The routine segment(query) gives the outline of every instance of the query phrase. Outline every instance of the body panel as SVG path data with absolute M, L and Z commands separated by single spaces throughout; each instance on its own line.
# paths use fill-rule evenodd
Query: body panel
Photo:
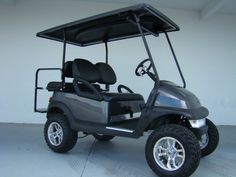
M 160 85 L 158 91 L 159 92 L 157 97 L 156 99 L 155 106 L 168 107 L 186 109 L 196 109 L 202 107 L 199 100 L 198 99 L 195 95 L 186 89 L 175 84 L 175 83 L 168 81 L 160 81 Z
M 141 110 L 140 105 L 144 105 L 144 101 L 141 100 L 125 101 L 120 100 L 116 101 L 99 101 L 91 99 L 78 96 L 76 94 L 72 93 L 58 92 L 54 92 L 53 96 L 51 100 L 51 103 L 55 102 L 59 102 L 64 104 L 68 108 L 69 108 L 73 116 L 76 120 L 83 121 L 87 121 L 93 123 L 97 123 L 106 124 L 114 122 L 118 122 L 131 119 L 138 118 L 139 118 L 141 114 Z

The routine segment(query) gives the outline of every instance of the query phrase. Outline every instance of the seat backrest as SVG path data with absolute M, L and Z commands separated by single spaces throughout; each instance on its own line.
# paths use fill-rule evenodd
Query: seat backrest
M 117 80 L 116 75 L 114 71 L 110 65 L 105 63 L 98 63 L 95 65 L 97 70 L 99 74 L 99 78 L 98 82 L 101 84 L 109 84 L 107 85 L 115 84 Z
M 61 91 L 63 87 L 64 89 L 65 92 L 74 92 L 74 89 L 72 83 L 65 82 L 64 85 L 64 87 L 62 84 L 62 82 L 54 81 L 53 82 L 49 82 L 47 86 L 47 90 L 50 91 Z M 74 62 L 70 61 L 67 61 L 64 66 L 64 68 L 63 72 L 64 76 L 68 78 L 72 78 L 73 77 L 72 74 L 72 63 Z
M 72 67 L 73 61 L 67 61 L 64 66 L 64 76 L 69 78 L 73 78 L 72 69 Z
M 84 80 L 90 83 L 94 83 L 99 81 L 99 74 L 97 69 L 95 65 L 93 65 L 90 61 L 82 59 L 76 59 L 73 61 L 72 70 L 73 78 L 79 78 Z

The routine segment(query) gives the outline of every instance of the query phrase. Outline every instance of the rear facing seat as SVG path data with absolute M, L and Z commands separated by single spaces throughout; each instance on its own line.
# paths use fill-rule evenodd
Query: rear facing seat
M 62 91 L 62 90 L 63 85 L 62 87 L 62 82 L 58 82 L 54 81 L 53 82 L 49 82 L 46 87 L 48 91 Z M 68 61 L 65 63 L 64 72 L 64 76 L 67 78 L 73 78 L 72 69 L 73 61 Z M 66 92 L 74 93 L 75 92 L 74 89 L 73 83 L 67 82 L 64 85 L 64 89 L 63 91 Z M 80 89 L 83 91 L 91 92 L 90 91 L 85 85 L 82 84 L 79 84 Z M 93 84 L 94 87 L 98 90 L 100 90 L 101 89 L 99 85 L 97 84 Z
M 58 82 L 54 81 L 53 82 L 49 82 L 47 86 L 47 90 L 50 91 L 61 91 L 62 89 L 62 82 Z M 63 73 L 65 77 L 69 78 L 73 78 L 72 75 L 72 66 L 73 62 L 71 61 L 67 61 L 65 64 Z M 74 89 L 72 83 L 65 83 L 64 88 L 65 91 L 70 92 L 74 92 Z

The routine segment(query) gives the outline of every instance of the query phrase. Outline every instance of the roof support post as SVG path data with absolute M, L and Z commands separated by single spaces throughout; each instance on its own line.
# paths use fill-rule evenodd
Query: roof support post
M 176 56 L 172 45 L 168 35 L 166 31 L 165 34 L 165 35 L 167 39 L 169 45 L 173 56 L 178 69 L 180 75 L 183 83 L 183 88 L 186 88 L 186 83 L 182 72 L 179 64 Z
M 108 64 L 108 48 L 107 41 L 105 41 L 106 57 L 106 64 Z M 109 91 L 110 89 L 109 85 L 107 83 L 105 86 L 105 90 Z
M 64 28 L 63 33 L 64 38 L 63 43 L 63 49 L 62 64 L 62 72 L 61 76 L 62 84 L 62 90 L 64 88 L 65 82 L 65 77 L 64 72 L 65 64 L 66 50 L 66 32 Z
M 148 45 L 146 38 L 144 34 L 143 29 L 140 23 L 140 19 L 138 18 L 136 14 L 134 14 L 134 17 L 139 30 L 144 44 L 146 50 L 149 58 L 152 64 L 152 67 L 156 77 L 156 81 L 159 81 L 159 77 L 154 63 L 153 58 Z
M 108 64 L 108 46 L 106 41 L 105 43 L 106 55 L 106 64 Z

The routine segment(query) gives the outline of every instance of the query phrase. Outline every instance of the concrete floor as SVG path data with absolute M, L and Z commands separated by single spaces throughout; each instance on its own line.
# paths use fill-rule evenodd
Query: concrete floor
M 91 135 L 83 139 L 79 139 L 76 145 L 68 154 L 61 154 L 53 153 L 46 145 L 43 138 L 43 125 L 2 124 L 0 125 L 0 177 L 74 177 L 156 177 L 147 164 L 145 159 L 144 150 L 147 135 L 139 139 L 130 139 L 117 137 L 110 142 L 104 143 L 95 141 Z M 220 143 L 217 150 L 210 156 L 202 159 L 199 167 L 192 176 L 195 177 L 201 177 L 205 176 L 210 177 L 232 177 L 236 176 L 236 127 L 230 126 L 219 126 L 220 136 Z

